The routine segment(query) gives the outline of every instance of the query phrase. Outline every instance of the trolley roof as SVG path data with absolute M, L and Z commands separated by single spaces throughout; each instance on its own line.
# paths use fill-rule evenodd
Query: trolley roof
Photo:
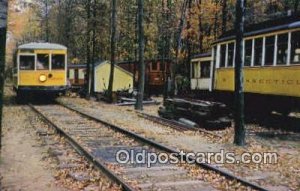
M 265 34 L 278 31 L 291 29 L 300 28 L 300 16 L 293 16 L 289 17 L 282 18 L 275 20 L 271 20 L 251 25 L 245 27 L 245 30 L 244 37 L 254 36 L 262 34 Z M 234 30 L 230 30 L 221 35 L 218 40 L 214 42 L 214 44 L 235 39 L 235 35 L 236 31 Z
M 27 43 L 29 44 L 24 44 L 19 46 L 18 49 L 34 49 L 51 50 L 67 50 L 67 47 L 64 46 L 59 44 L 49 43 Z
M 192 59 L 203 58 L 207 57 L 211 57 L 211 52 L 205 52 L 207 53 L 196 54 L 192 56 Z

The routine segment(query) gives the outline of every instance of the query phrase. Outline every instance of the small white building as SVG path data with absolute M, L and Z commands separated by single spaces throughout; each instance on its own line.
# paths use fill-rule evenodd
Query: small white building
M 80 87 L 84 86 L 85 80 L 86 68 L 86 64 L 69 64 L 68 67 L 68 74 L 67 72 L 68 78 L 72 87 Z
M 108 89 L 109 83 L 109 79 L 111 68 L 110 62 L 108 61 L 104 61 L 95 64 L 95 76 L 94 91 L 97 92 L 103 92 Z M 124 90 L 131 90 L 133 87 L 133 74 L 116 65 L 115 64 L 114 75 L 113 91 Z
M 202 90 L 207 91 L 207 90 L 211 91 L 212 89 L 212 60 L 211 53 L 205 53 L 203 54 L 196 55 L 192 58 L 191 63 L 191 73 L 190 71 L 191 77 L 190 75 L 191 83 L 191 90 Z

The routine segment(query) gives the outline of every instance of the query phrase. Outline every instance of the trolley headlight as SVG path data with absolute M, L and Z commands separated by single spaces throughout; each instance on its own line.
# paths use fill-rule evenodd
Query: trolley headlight
M 40 74 L 39 79 L 41 82 L 45 82 L 47 79 L 46 75 L 41 75 Z

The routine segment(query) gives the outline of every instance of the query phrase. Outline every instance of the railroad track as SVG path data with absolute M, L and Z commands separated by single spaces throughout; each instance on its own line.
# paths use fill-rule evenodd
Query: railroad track
M 164 118 L 158 117 L 153 115 L 147 114 L 143 112 L 138 112 L 138 116 L 151 121 L 154 122 L 159 123 L 157 124 L 165 125 L 179 131 L 197 131 L 202 132 L 206 134 L 208 134 L 214 137 L 220 138 L 221 140 L 222 136 L 219 135 L 205 130 L 203 129 L 198 128 L 189 126 L 178 122 L 173 120 L 169 120 Z
M 66 137 L 74 148 L 92 162 L 112 180 L 121 185 L 124 190 L 186 190 L 190 191 L 197 190 L 218 190 L 209 182 L 202 181 L 191 175 L 188 169 L 181 165 L 169 164 L 153 164 L 149 169 L 146 164 L 133 163 L 119 164 L 116 159 L 116 153 L 120 150 L 125 150 L 138 153 L 142 151 L 154 153 L 159 153 L 163 151 L 169 153 L 178 153 L 179 151 L 165 146 L 126 130 L 71 108 L 67 108 L 59 105 L 53 105 L 37 106 L 29 105 L 35 111 L 47 122 L 52 126 L 61 134 Z M 197 164 L 204 168 L 217 173 L 224 177 L 229 181 L 234 180 L 239 182 L 245 186 L 257 190 L 266 190 L 266 189 L 235 176 L 227 173 L 207 164 Z M 189 157 L 183 156 L 184 160 Z

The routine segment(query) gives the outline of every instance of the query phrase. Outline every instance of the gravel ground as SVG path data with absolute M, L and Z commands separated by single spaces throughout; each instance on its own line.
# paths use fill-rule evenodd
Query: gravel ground
M 91 164 L 81 156 L 61 137 L 56 134 L 51 127 L 46 124 L 27 106 L 21 106 L 14 103 L 13 93 L 9 88 L 5 88 L 5 103 L 3 115 L 3 146 L 1 154 L 0 167 L 0 190 L 9 191 L 19 191 L 23 190 L 34 191 L 38 190 L 49 191 L 61 191 L 70 190 L 75 191 L 79 190 L 86 191 L 120 191 L 119 187 L 113 184 Z
M 147 137 L 176 148 L 187 151 L 200 152 L 210 152 L 219 151 L 222 149 L 240 154 L 247 152 L 276 152 L 278 155 L 278 164 L 228 164 L 222 165 L 218 164 L 219 167 L 257 183 L 271 190 L 300 190 L 300 155 L 299 134 L 289 133 L 276 130 L 267 130 L 256 125 L 247 125 L 247 147 L 237 147 L 232 144 L 233 138 L 233 128 L 218 132 L 222 137 L 222 139 L 216 139 L 202 133 L 188 132 L 178 132 L 170 128 L 149 121 L 138 117 L 131 107 L 123 107 L 106 104 L 101 102 L 87 101 L 83 99 L 75 98 L 60 98 L 59 101 L 72 105 L 85 112 L 135 132 Z M 153 112 L 153 105 L 151 109 L 144 110 Z
M 9 102 L 10 102 L 9 97 L 6 97 L 6 103 L 3 109 L 3 137 L 2 141 L 3 145 L 1 153 L 0 172 L 2 180 L 1 181 L 1 186 L 0 190 L 14 191 L 21 190 L 34 190 L 55 191 L 64 190 L 63 188 L 55 184 L 55 180 L 52 175 L 53 171 L 47 167 L 48 163 L 42 160 L 43 155 L 47 152 L 46 148 L 41 146 L 41 142 L 35 134 L 35 130 L 31 126 L 23 109 L 21 108 L 24 106 L 10 105 Z

